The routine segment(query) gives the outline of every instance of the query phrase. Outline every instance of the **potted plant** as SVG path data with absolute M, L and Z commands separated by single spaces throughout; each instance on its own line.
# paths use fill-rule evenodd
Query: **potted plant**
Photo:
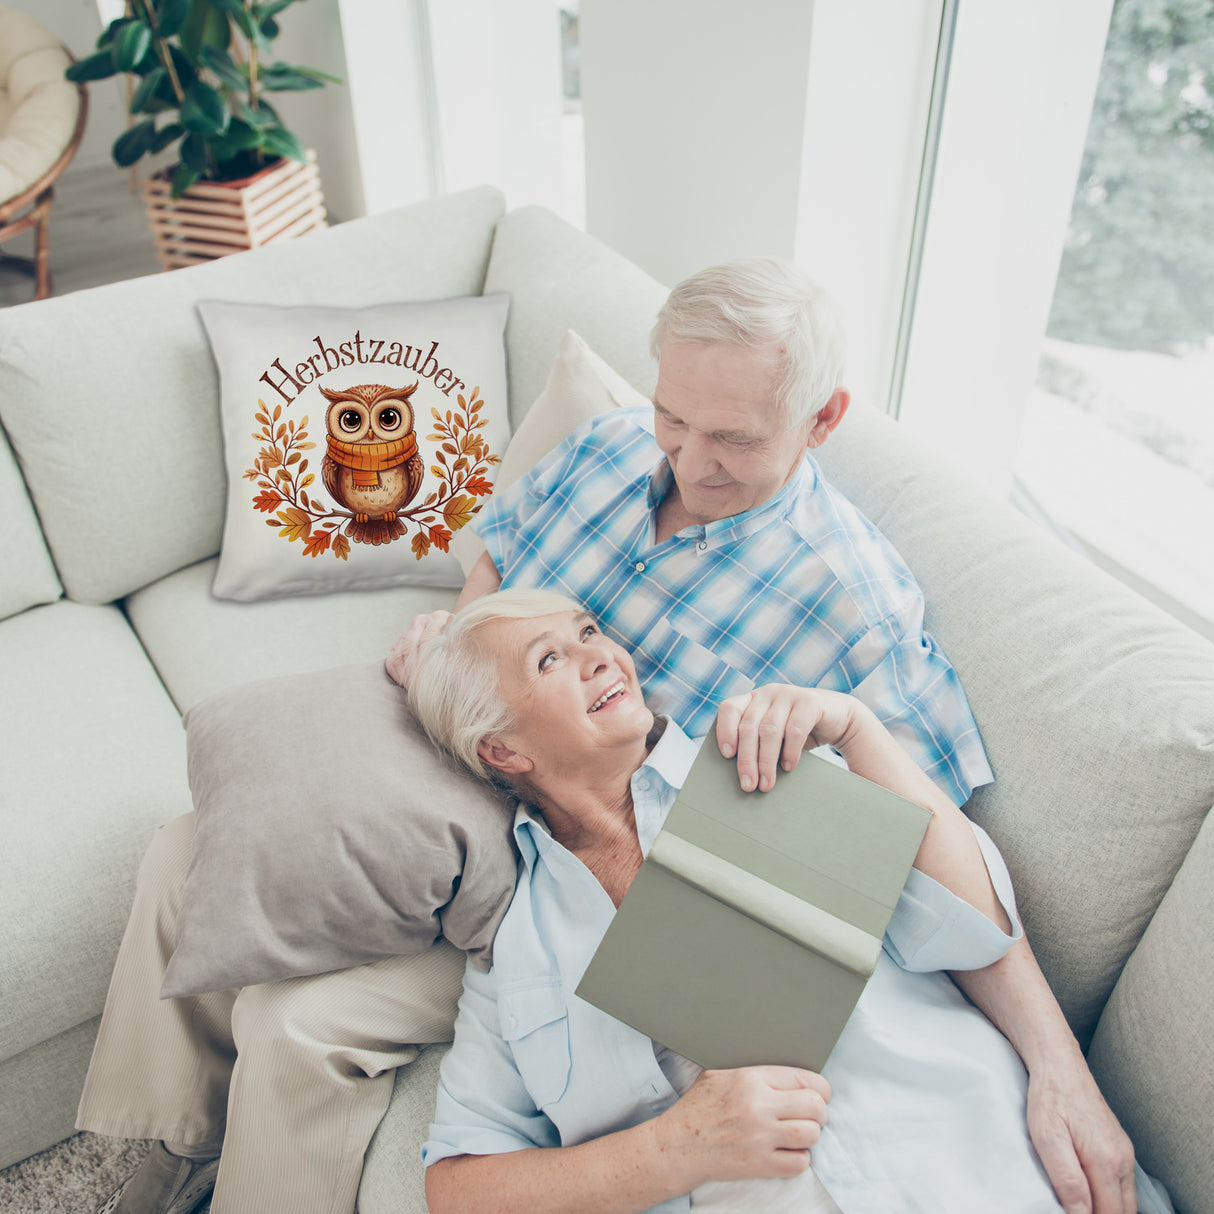
M 278 15 L 296 0 L 127 0 L 126 15 L 110 24 L 99 38 L 96 51 L 67 68 L 67 78 L 80 83 L 125 74 L 133 81 L 129 108 L 135 121 L 113 144 L 112 157 L 123 168 L 176 145 L 177 164 L 145 180 L 142 188 L 161 262 L 168 268 L 271 242 L 324 224 L 324 207 L 314 158 L 281 121 L 267 94 L 317 88 L 336 78 L 315 70 L 272 60 L 271 47 L 279 32 Z

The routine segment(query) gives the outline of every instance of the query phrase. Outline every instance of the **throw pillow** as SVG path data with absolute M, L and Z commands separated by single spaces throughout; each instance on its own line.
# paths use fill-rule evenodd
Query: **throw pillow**
M 359 309 L 278 306 L 210 301 L 198 304 L 219 372 L 228 499 L 221 553 L 212 590 L 215 597 L 245 601 L 296 594 L 408 585 L 459 586 L 463 574 L 448 545 L 493 490 L 498 462 L 509 440 L 504 341 L 508 296 L 493 295 L 432 302 L 391 304 Z
M 504 455 L 495 484 L 503 490 L 528 471 L 567 436 L 591 418 L 615 408 L 647 405 L 652 403 L 615 371 L 573 330 L 567 330 L 561 342 L 544 389 L 520 423 Z M 472 526 L 458 534 L 451 542 L 451 552 L 457 556 L 466 576 L 486 549 Z
M 427 949 L 440 933 L 487 967 L 494 935 L 514 891 L 517 861 L 511 833 L 515 803 L 485 782 L 447 763 L 428 740 L 380 663 L 264 680 L 219 693 L 186 713 L 189 779 L 196 815 L 193 855 L 162 995 L 178 996 L 324 972 Z

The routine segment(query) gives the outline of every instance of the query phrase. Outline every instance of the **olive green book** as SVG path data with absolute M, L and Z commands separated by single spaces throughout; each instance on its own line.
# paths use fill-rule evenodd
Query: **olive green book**
M 722 757 L 711 734 L 699 754 L 680 794 L 576 990 L 578 995 L 676 1052 L 709 1069 L 781 1063 L 820 1071 L 875 968 L 883 937 L 930 819 L 929 811 L 815 754 L 806 754 L 793 772 L 780 773 L 771 792 L 743 794 L 733 761 Z

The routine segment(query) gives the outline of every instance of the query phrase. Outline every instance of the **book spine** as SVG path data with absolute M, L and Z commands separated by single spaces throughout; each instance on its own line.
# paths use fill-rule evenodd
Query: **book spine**
M 664 829 L 655 839 L 648 857 L 679 879 L 754 920 L 861 977 L 868 978 L 875 967 L 883 942 L 878 938 L 738 866 Z

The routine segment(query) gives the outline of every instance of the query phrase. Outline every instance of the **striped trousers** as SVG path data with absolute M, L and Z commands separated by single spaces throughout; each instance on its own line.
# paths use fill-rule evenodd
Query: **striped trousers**
M 158 994 L 174 943 L 177 912 L 191 856 L 194 817 L 190 813 L 159 829 L 140 867 L 133 906 L 117 960 L 78 1113 L 77 1128 L 106 1135 L 196 1145 L 222 1140 L 223 1150 L 211 1214 L 347 1214 L 354 1210 L 365 1150 L 391 1098 L 395 1068 L 414 1060 L 418 1045 L 451 1040 L 465 956 L 443 941 L 422 955 L 395 958 L 339 972 L 190 997 L 161 1000 Z

